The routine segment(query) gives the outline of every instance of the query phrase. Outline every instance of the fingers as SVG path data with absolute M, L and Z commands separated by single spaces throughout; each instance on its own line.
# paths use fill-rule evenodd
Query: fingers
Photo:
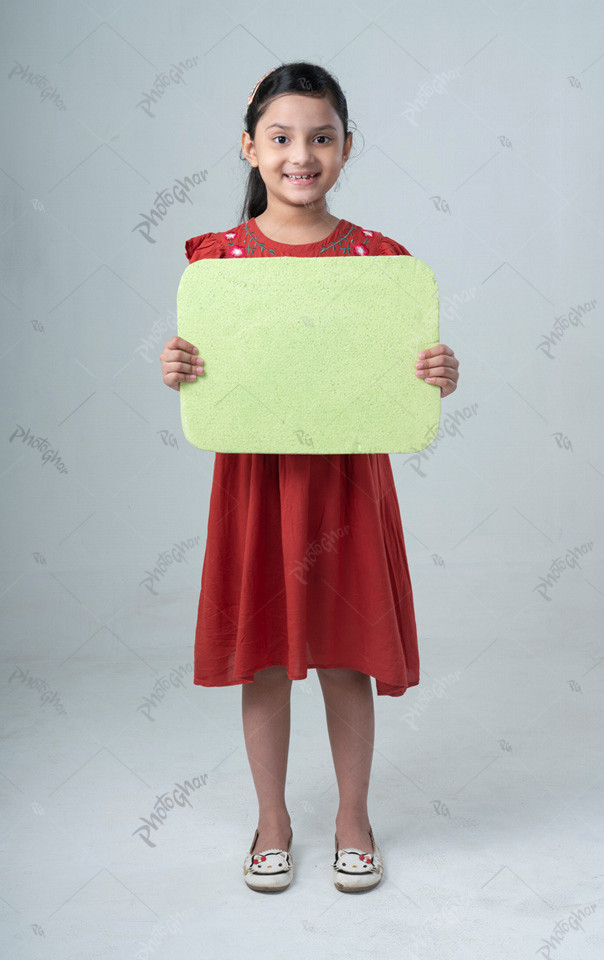
M 441 393 L 441 398 L 447 396 L 456 390 L 459 373 L 459 362 L 451 348 L 445 344 L 438 344 L 419 353 L 415 364 L 417 376 L 431 385 L 440 387 Z
M 424 371 L 425 372 L 416 371 L 417 375 L 422 377 L 430 386 L 436 386 L 441 388 L 441 398 L 450 395 L 457 387 L 457 380 L 452 378 L 450 371 L 448 376 L 446 368 L 437 368 L 436 370 Z M 424 375 L 429 372 L 431 377 Z
M 181 381 L 195 381 L 197 377 L 205 373 L 203 358 L 197 355 L 197 348 L 193 344 L 175 335 L 167 341 L 160 358 L 164 383 L 174 389 L 179 391 Z
M 450 394 L 455 390 L 457 386 L 455 382 L 447 378 L 439 378 L 431 378 L 430 385 L 440 387 L 441 391 L 441 398 L 442 398 Z
M 444 344 L 440 344 L 419 353 L 418 354 L 418 361 L 415 366 L 431 366 L 432 364 L 445 365 L 457 369 L 459 366 L 459 362 L 451 348 Z
M 439 355 L 448 355 L 454 358 L 454 351 L 450 347 L 445 344 L 438 344 L 430 348 L 425 349 L 418 355 L 420 359 L 423 358 L 428 358 Z
M 458 376 L 459 365 L 459 361 L 455 356 L 453 351 L 445 344 L 440 344 L 419 353 L 415 366 L 417 374 L 426 378 L 435 378 L 439 376 L 449 376 L 456 380 Z
M 174 336 L 166 342 L 164 349 L 173 350 L 177 349 L 179 350 L 183 350 L 190 353 L 197 353 L 197 347 L 193 344 L 177 336 Z

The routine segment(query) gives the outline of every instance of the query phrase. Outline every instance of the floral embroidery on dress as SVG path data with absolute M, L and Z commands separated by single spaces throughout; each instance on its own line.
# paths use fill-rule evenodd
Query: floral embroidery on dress
M 292 246 L 314 246 L 318 247 L 318 253 L 312 255 L 320 255 L 332 250 L 343 255 L 365 256 L 376 253 L 382 235 L 374 231 L 362 228 L 347 221 L 341 221 L 341 233 L 331 234 L 326 238 L 329 242 L 318 241 L 317 244 L 306 244 Z M 251 219 L 220 235 L 223 240 L 224 256 L 236 258 L 247 256 L 281 256 L 283 247 L 289 247 L 293 245 L 281 245 L 275 240 L 275 246 L 267 239 L 253 231 Z
M 273 246 L 266 243 L 262 236 L 257 235 L 250 226 L 250 221 L 245 221 L 236 231 L 231 230 L 222 235 L 227 243 L 227 256 L 231 257 L 252 256 L 275 256 L 280 255 Z M 369 251 L 366 244 L 355 242 L 353 235 L 357 229 L 352 223 L 348 228 L 343 227 L 344 232 L 336 237 L 328 243 L 319 243 L 319 254 L 323 254 L 329 250 L 336 249 L 344 254 L 368 255 Z M 368 238 L 373 237 L 373 232 L 364 230 L 362 231 Z M 242 235 L 237 237 L 240 230 Z M 277 242 L 277 247 L 281 246 Z
M 245 236 L 245 244 L 253 255 L 258 250 L 260 250 L 262 255 L 267 255 L 276 256 L 275 250 L 272 248 L 268 248 L 261 238 L 255 235 L 248 226 L 249 221 L 247 221 L 241 225 Z
M 355 230 L 355 226 L 351 224 L 351 225 L 347 232 L 342 237 L 337 237 L 333 242 L 326 245 L 322 245 L 320 253 L 324 253 L 326 250 L 338 248 L 345 254 L 350 254 L 353 244 L 352 236 Z

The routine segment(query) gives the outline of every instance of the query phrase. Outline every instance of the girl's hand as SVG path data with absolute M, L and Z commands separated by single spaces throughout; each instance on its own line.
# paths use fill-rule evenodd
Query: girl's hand
M 441 393 L 441 399 L 450 394 L 457 388 L 459 362 L 451 348 L 444 344 L 438 344 L 418 354 L 418 360 L 415 365 L 417 376 L 425 378 L 425 382 L 440 385 Z
M 204 375 L 204 360 L 197 355 L 197 348 L 192 344 L 177 336 L 173 336 L 166 343 L 160 357 L 164 383 L 175 390 L 180 391 L 180 382 L 186 380 L 190 381 L 196 380 L 198 375 Z

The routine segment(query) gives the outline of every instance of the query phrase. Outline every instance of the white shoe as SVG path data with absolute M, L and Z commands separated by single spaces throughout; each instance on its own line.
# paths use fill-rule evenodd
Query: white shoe
M 335 837 L 335 858 L 333 864 L 333 877 L 336 888 L 343 892 L 357 892 L 371 889 L 379 884 L 383 875 L 383 864 L 379 848 L 375 842 L 371 827 L 369 833 L 373 849 L 370 853 L 357 848 L 344 848 L 338 849 L 337 833 Z
M 243 864 L 243 870 L 245 882 L 251 889 L 261 892 L 276 892 L 284 889 L 289 886 L 293 878 L 293 861 L 291 850 L 293 831 L 291 832 L 287 850 L 273 848 L 253 853 L 258 836 L 258 829 L 256 829 L 252 844 Z

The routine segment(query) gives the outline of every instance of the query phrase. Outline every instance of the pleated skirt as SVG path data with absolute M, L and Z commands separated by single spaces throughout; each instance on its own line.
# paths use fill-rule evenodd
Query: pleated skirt
M 401 696 L 408 687 L 419 684 L 419 656 L 413 598 L 397 493 L 388 454 L 215 454 L 215 458 L 195 636 L 194 683 L 205 686 L 223 686 L 253 682 L 255 672 L 274 665 L 284 666 L 291 680 L 305 679 L 309 668 L 349 668 L 375 677 L 377 695 Z

